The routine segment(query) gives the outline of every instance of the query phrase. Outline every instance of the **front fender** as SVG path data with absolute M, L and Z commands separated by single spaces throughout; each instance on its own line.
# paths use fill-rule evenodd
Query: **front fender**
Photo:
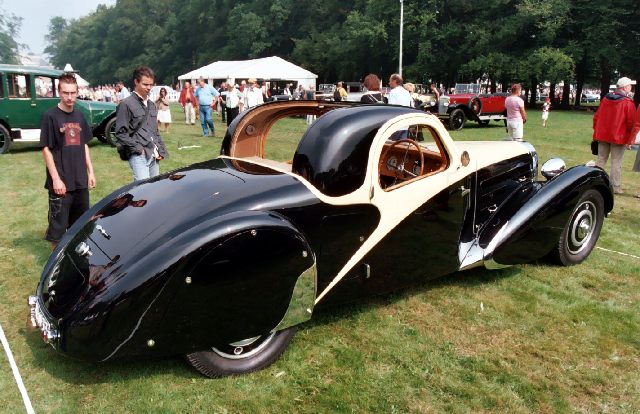
M 480 236 L 479 245 L 484 248 L 484 262 L 507 265 L 529 262 L 544 257 L 555 247 L 567 221 L 581 194 L 590 189 L 596 189 L 601 193 L 605 202 L 605 215 L 613 209 L 613 190 L 607 174 L 601 169 L 596 167 L 576 166 L 562 173 L 545 183 L 530 183 L 514 194 L 501 210 L 494 215 Z

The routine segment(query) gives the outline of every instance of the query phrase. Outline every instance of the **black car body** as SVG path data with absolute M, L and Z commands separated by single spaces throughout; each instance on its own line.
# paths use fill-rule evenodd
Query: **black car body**
M 314 101 L 271 102 L 244 112 L 230 125 L 219 157 L 121 188 L 95 205 L 68 231 L 46 264 L 35 296 L 30 298 L 32 320 L 55 350 L 71 357 L 102 362 L 115 358 L 183 354 L 203 374 L 214 376 L 243 373 L 269 365 L 284 351 L 299 324 L 310 319 L 317 307 L 379 293 L 476 266 L 499 267 L 532 261 L 553 253 L 565 266 L 583 261 L 595 245 L 605 215 L 614 207 L 608 175 L 600 169 L 581 165 L 565 170 L 563 163 L 555 158 L 542 170 L 549 181 L 537 181 L 538 156 L 530 144 L 514 142 L 454 142 L 436 116 L 405 107 Z M 290 163 L 264 159 L 264 149 L 269 129 L 278 118 L 308 114 L 319 116 L 316 122 L 305 132 Z

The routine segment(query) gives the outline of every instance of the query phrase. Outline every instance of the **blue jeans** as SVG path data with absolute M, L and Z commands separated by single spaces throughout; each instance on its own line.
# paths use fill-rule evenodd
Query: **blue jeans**
M 148 178 L 157 176 L 159 173 L 159 164 L 153 156 L 147 159 L 144 153 L 141 155 L 132 155 L 128 161 L 133 173 L 134 181 L 140 181 Z
M 200 118 L 203 131 L 203 135 L 207 135 L 208 132 L 207 127 L 208 125 L 211 135 L 215 135 L 215 130 L 213 121 L 212 116 L 212 108 L 207 105 L 200 105 Z

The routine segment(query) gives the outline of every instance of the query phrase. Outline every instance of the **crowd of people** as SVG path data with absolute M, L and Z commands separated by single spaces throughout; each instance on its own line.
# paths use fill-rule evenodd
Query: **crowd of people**
M 111 102 L 118 103 L 131 94 L 122 81 L 115 84 L 103 85 L 92 87 L 80 87 L 78 93 L 78 98 L 80 99 L 97 101 L 102 102 Z

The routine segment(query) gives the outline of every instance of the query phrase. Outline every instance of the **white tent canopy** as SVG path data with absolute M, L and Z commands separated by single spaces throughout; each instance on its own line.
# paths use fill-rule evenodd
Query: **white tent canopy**
M 276 56 L 271 57 L 241 61 L 218 61 L 194 70 L 177 78 L 183 82 L 188 80 L 192 82 L 196 81 L 201 77 L 210 81 L 217 79 L 224 79 L 235 83 L 235 79 L 247 79 L 252 78 L 268 80 L 282 80 L 295 81 L 307 88 L 316 83 L 317 75 L 296 65 Z

